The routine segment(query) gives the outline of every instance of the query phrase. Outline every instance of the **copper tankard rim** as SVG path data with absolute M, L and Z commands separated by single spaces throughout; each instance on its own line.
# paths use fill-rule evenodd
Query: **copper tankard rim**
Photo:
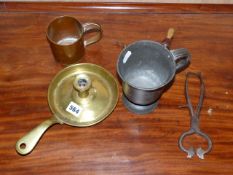
M 64 46 L 62 47 L 66 46 L 70 46 L 78 42 L 79 42 L 80 39 L 79 39 L 78 39 L 72 43 L 64 45 L 63 44 L 59 44 L 51 39 L 48 34 L 48 31 L 51 24 L 56 21 L 63 18 L 69 18 L 75 20 L 76 24 L 77 22 L 78 24 L 79 25 L 81 30 L 80 32 L 80 36 L 81 36 L 80 38 L 82 37 L 84 33 L 84 30 L 81 23 L 74 17 L 66 15 L 61 15 L 63 16 L 59 16 L 50 21 L 47 27 L 46 34 L 47 39 L 54 44 L 60 46 Z

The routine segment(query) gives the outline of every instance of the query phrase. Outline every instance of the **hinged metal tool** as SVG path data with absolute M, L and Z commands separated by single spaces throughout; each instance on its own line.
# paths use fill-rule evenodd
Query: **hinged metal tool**
M 211 151 L 212 146 L 212 142 L 209 136 L 201 131 L 199 127 L 200 119 L 199 114 L 200 116 L 200 113 L 204 98 L 205 88 L 201 73 L 197 73 L 189 72 L 186 74 L 185 89 L 185 95 L 187 103 L 187 107 L 189 108 L 191 119 L 190 123 L 191 127 L 190 130 L 185 132 L 180 136 L 178 144 L 180 149 L 188 154 L 187 157 L 187 158 L 191 158 L 194 156 L 195 152 L 194 148 L 192 147 L 191 147 L 188 149 L 184 148 L 183 143 L 184 138 L 191 135 L 196 134 L 202 137 L 207 140 L 208 144 L 208 146 L 206 150 L 205 150 L 200 147 L 196 149 L 196 154 L 200 159 L 204 159 L 204 155 Z M 188 90 L 188 78 L 190 77 L 193 76 L 197 77 L 200 81 L 200 95 L 198 104 L 196 108 L 196 110 L 194 110 L 191 102 Z

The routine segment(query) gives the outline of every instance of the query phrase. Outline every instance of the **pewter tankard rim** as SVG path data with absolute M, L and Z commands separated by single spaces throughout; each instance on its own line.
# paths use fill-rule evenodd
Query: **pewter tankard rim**
M 117 65 L 117 72 L 120 77 L 122 81 L 122 82 L 127 84 L 133 88 L 144 91 L 152 91 L 164 88 L 167 84 L 169 84 L 175 76 L 176 74 L 176 64 L 172 54 L 165 46 L 158 42 L 149 40 L 139 40 L 141 41 L 136 41 L 130 44 L 121 51 L 118 58 Z M 146 88 L 148 87 L 142 88 L 144 87 L 138 87 L 127 81 L 122 77 L 125 77 L 121 75 L 121 71 L 119 69 L 120 66 L 118 65 L 122 64 L 119 62 L 122 61 L 121 57 L 124 52 L 130 47 L 138 43 L 144 43 L 142 42 L 151 43 L 149 44 L 154 44 L 161 47 L 161 49 L 162 49 L 167 52 L 169 58 L 173 67 L 172 72 L 169 78 L 160 85 L 152 88 Z

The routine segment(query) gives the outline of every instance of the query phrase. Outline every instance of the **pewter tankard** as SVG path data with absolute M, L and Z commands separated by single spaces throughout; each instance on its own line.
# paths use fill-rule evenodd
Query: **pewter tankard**
M 137 41 L 127 46 L 120 54 L 117 64 L 117 71 L 119 76 L 122 81 L 123 95 L 123 101 L 126 107 L 131 111 L 135 113 L 142 114 L 149 113 L 157 106 L 157 102 L 169 83 L 173 80 L 177 72 L 182 70 L 187 67 L 190 61 L 191 56 L 188 50 L 184 48 L 177 49 L 173 50 L 169 50 L 166 44 L 163 44 L 156 42 L 148 40 L 140 40 L 142 41 Z

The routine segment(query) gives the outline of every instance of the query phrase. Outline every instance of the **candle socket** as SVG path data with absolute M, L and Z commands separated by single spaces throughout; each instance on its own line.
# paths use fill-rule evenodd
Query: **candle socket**
M 81 74 L 77 75 L 73 83 L 74 91 L 75 94 L 79 96 L 79 98 L 87 98 L 89 95 L 89 91 L 91 87 L 91 81 L 89 77 L 85 74 Z

